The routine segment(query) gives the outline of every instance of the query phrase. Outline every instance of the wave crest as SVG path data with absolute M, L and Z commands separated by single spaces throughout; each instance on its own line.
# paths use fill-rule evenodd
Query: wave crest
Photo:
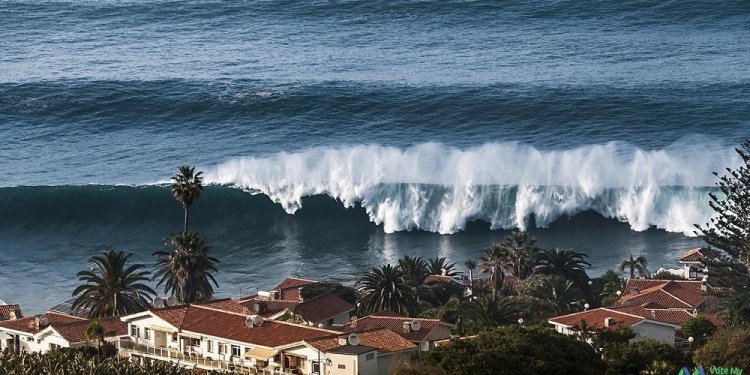
M 294 153 L 280 153 L 266 157 L 245 157 L 233 159 L 206 171 L 208 182 L 237 186 L 250 192 L 265 194 L 291 215 L 302 207 L 302 197 L 324 194 L 340 200 L 345 207 L 363 206 L 373 223 L 382 225 L 386 232 L 420 230 L 449 234 L 462 230 L 470 220 L 488 221 L 493 229 L 525 228 L 529 226 L 545 227 L 560 217 L 588 210 L 629 223 L 633 230 L 641 231 L 653 226 L 670 231 L 693 235 L 693 223 L 706 223 L 712 213 L 706 199 L 714 180 L 712 172 L 738 164 L 731 149 L 689 147 L 677 144 L 661 150 L 646 151 L 621 143 L 584 146 L 568 150 L 548 151 L 517 143 L 491 143 L 469 149 L 459 149 L 435 143 L 426 143 L 403 149 L 374 145 L 359 145 L 336 148 L 316 148 Z

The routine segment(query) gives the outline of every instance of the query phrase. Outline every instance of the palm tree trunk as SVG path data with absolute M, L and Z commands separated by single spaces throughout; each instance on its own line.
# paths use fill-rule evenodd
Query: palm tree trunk
M 630 264 L 630 279 L 633 279 L 634 277 L 634 264 Z
M 184 227 L 183 232 L 186 233 L 187 233 L 188 228 L 189 214 L 189 208 L 188 206 L 184 206 Z

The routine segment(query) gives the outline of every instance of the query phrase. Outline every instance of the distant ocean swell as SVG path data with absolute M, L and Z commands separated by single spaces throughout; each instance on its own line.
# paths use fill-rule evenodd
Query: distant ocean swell
M 471 221 L 485 221 L 494 229 L 525 228 L 531 226 L 544 227 L 564 216 L 571 216 L 590 209 L 606 217 L 629 223 L 632 230 L 641 231 L 653 226 L 669 231 L 693 235 L 693 223 L 706 223 L 711 214 L 706 195 L 715 181 L 711 173 L 736 164 L 731 150 L 676 149 L 653 151 L 643 151 L 615 143 L 580 147 L 562 151 L 543 151 L 516 143 L 490 144 L 468 149 L 457 149 L 434 143 L 427 143 L 404 149 L 371 145 L 313 149 L 296 153 L 282 153 L 266 158 L 237 158 L 207 170 L 207 180 L 213 183 L 238 187 L 250 192 L 264 194 L 291 215 L 302 207 L 303 196 L 327 195 L 339 201 L 346 207 L 362 206 L 372 222 L 383 226 L 384 232 L 418 230 L 448 234 L 460 231 Z

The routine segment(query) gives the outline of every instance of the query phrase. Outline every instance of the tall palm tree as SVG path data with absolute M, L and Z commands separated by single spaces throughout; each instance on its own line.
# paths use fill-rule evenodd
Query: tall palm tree
M 499 244 L 494 244 L 484 250 L 485 254 L 479 258 L 480 262 L 480 272 L 482 273 L 489 274 L 489 282 L 492 293 L 492 297 L 496 298 L 500 289 L 502 288 L 505 276 L 502 267 L 504 260 L 504 252 Z
M 581 304 L 581 295 L 572 282 L 558 275 L 536 275 L 528 280 L 529 284 L 522 288 L 523 294 L 543 300 L 550 304 L 555 310 L 557 314 L 570 312 L 572 308 Z
M 187 232 L 188 228 L 189 214 L 189 210 L 194 201 L 199 198 L 200 194 L 203 189 L 203 179 L 201 171 L 195 173 L 195 167 L 184 165 L 179 168 L 178 173 L 171 177 L 172 182 L 171 191 L 175 199 L 182 204 L 184 211 L 184 225 L 183 232 Z
M 92 256 L 88 261 L 91 266 L 90 270 L 80 271 L 77 275 L 80 281 L 86 282 L 74 290 L 73 294 L 76 298 L 72 305 L 72 311 L 88 310 L 88 317 L 97 317 L 127 314 L 142 311 L 148 307 L 149 302 L 156 292 L 143 282 L 149 281 L 149 272 L 142 270 L 146 267 L 141 264 L 127 264 L 132 254 L 114 250 L 109 250 L 100 255 Z
M 105 332 L 100 319 L 96 318 L 90 320 L 89 324 L 87 327 L 85 334 L 87 341 L 91 341 L 93 339 L 97 339 L 97 352 L 101 357 L 101 346 L 104 341 Z
M 445 276 L 457 276 L 460 272 L 455 269 L 455 263 L 450 262 L 444 257 L 436 257 L 427 260 L 427 268 L 429 273 L 435 275 L 441 275 L 445 272 Z
M 414 286 L 420 285 L 424 283 L 426 277 L 430 274 L 428 271 L 427 264 L 423 258 L 418 256 L 412 257 L 406 255 L 398 260 L 398 267 L 403 274 L 404 278 Z
M 518 318 L 519 312 L 518 308 L 512 301 L 505 297 L 493 298 L 489 296 L 483 296 L 474 299 L 467 304 L 467 311 L 470 317 L 485 327 L 495 327 L 515 322 Z
M 213 286 L 219 286 L 211 272 L 217 272 L 216 265 L 220 262 L 215 258 L 209 255 L 210 248 L 203 237 L 196 232 L 183 232 L 169 237 L 164 245 L 171 251 L 158 251 L 152 254 L 158 258 L 155 267 L 154 280 L 158 279 L 157 287 L 164 285 L 165 292 L 174 296 L 183 303 L 192 303 L 211 299 L 214 292 Z
M 535 246 L 536 240 L 525 232 L 516 230 L 507 236 L 499 246 L 501 250 L 504 267 L 520 280 L 523 280 L 531 275 L 536 264 L 536 260 L 539 249 Z
M 629 258 L 625 260 L 616 267 L 621 273 L 628 269 L 629 269 L 629 275 L 632 280 L 635 276 L 635 271 L 638 271 L 639 276 L 648 276 L 649 272 L 647 268 L 648 262 L 646 258 L 641 255 L 635 258 L 634 259 L 632 253 L 630 253 Z
M 588 258 L 587 254 L 582 253 L 566 249 L 554 249 L 552 250 L 543 250 L 538 257 L 538 263 L 536 268 L 536 272 L 544 274 L 554 274 L 559 275 L 575 283 L 577 287 L 581 288 L 587 283 L 589 278 L 584 270 L 592 265 L 584 259 Z
M 389 265 L 372 268 L 357 281 L 356 285 L 361 296 L 358 304 L 360 313 L 374 313 L 385 309 L 389 309 L 397 313 L 411 315 L 415 313 L 417 302 L 414 290 L 410 284 L 406 279 L 400 268 Z
M 473 285 L 473 272 L 476 268 L 477 266 L 476 262 L 472 259 L 467 259 L 464 263 L 464 265 L 467 269 L 469 273 L 469 286 Z

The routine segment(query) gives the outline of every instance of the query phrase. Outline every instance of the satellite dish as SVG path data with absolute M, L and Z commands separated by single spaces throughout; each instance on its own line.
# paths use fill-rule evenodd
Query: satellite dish
M 175 296 L 171 296 L 166 299 L 166 305 L 172 307 L 170 306 L 174 306 L 177 304 L 177 300 Z
M 348 336 L 347 340 L 349 344 L 354 346 L 359 345 L 359 338 L 357 334 L 356 333 L 352 333 Z
M 415 320 L 414 320 L 410 323 L 410 327 L 413 332 L 416 332 L 420 330 L 421 328 L 421 324 L 419 321 Z
M 152 305 L 157 308 L 163 308 L 165 305 L 165 299 L 162 298 L 157 296 L 157 297 L 154 298 L 152 302 Z
M 7 303 L 3 300 L 0 299 L 0 305 L 7 305 Z
M 257 326 L 262 326 L 263 322 L 264 324 L 264 320 L 263 316 L 257 315 L 253 315 L 253 321 L 256 327 Z
M 255 326 L 254 321 L 254 316 L 252 315 L 248 316 L 247 316 L 245 320 L 245 324 L 248 328 L 252 328 Z

